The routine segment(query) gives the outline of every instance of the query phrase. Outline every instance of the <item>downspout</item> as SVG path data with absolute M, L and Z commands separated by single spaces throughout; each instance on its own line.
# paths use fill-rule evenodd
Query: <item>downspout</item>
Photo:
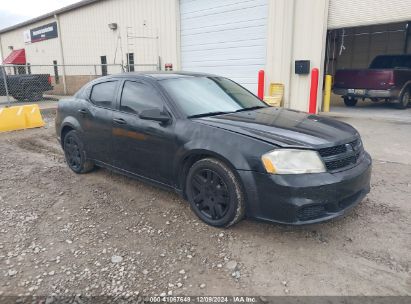
M 292 10 L 292 16 L 291 27 L 290 32 L 292 36 L 291 38 L 290 47 L 291 57 L 290 68 L 288 76 L 289 76 L 288 83 L 287 98 L 285 98 L 285 102 L 284 107 L 286 108 L 290 108 L 291 102 L 290 97 L 291 99 L 292 83 L 292 78 L 294 71 L 294 40 L 295 32 L 294 34 L 295 26 L 296 5 L 296 0 L 291 0 Z
M 176 61 L 177 59 L 176 66 L 176 70 L 182 70 L 181 45 L 181 19 L 180 2 L 181 1 L 177 0 L 174 2 L 176 3 L 175 7 L 176 27 Z M 161 66 L 160 69 L 161 71 Z
M 330 3 L 329 0 L 326 0 L 324 9 L 322 17 L 324 21 L 323 28 L 323 42 L 321 54 L 321 64 L 323 64 L 325 60 L 327 44 L 328 23 L 329 11 L 329 7 Z M 323 91 L 323 86 L 326 73 L 327 72 L 323 70 L 324 68 L 324 64 L 323 67 L 319 70 L 323 72 L 320 74 L 319 83 L 319 92 L 322 92 L 318 95 L 317 102 L 317 110 L 321 110 L 323 107 L 323 94 L 321 94 Z
M 57 24 L 57 28 L 59 43 L 60 56 L 62 65 L 62 73 L 63 85 L 63 89 L 64 95 L 67 95 L 66 75 L 65 66 L 64 55 L 62 41 L 59 18 L 57 14 L 55 14 L 54 17 L 56 21 Z

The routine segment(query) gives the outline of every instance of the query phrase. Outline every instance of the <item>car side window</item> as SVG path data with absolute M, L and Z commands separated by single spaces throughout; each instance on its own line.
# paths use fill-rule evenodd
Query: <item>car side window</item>
M 120 106 L 120 110 L 126 112 L 130 113 L 137 114 L 144 110 L 152 109 L 157 108 L 162 109 L 164 104 L 161 97 L 157 91 L 152 87 L 146 84 L 139 82 L 129 81 L 125 81 L 121 97 Z
M 93 86 L 91 91 L 90 98 L 91 102 L 98 106 L 104 107 L 107 108 L 113 108 L 116 90 L 118 81 L 111 81 L 109 82 L 104 82 L 96 84 Z

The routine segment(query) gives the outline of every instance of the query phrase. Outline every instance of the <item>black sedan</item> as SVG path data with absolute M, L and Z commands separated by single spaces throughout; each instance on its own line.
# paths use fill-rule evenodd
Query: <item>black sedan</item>
M 119 75 L 103 77 L 91 82 L 78 91 L 73 98 L 59 101 L 56 122 L 56 132 L 64 151 L 68 166 L 76 173 L 90 172 L 95 166 L 104 167 L 175 191 L 188 200 L 194 213 L 207 224 L 219 227 L 227 227 L 236 223 L 245 217 L 289 224 L 307 224 L 331 219 L 343 214 L 361 201 L 370 190 L 371 158 L 364 149 L 359 133 L 349 125 L 335 120 L 290 110 L 270 107 L 244 88 L 230 80 L 219 76 L 191 73 L 127 73 Z

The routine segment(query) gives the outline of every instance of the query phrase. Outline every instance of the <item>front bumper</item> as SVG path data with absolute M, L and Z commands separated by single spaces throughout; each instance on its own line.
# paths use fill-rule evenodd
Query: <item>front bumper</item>
M 362 201 L 370 190 L 371 169 L 372 165 L 371 157 L 366 152 L 365 156 L 358 165 L 350 169 L 334 173 L 307 174 L 297 175 L 273 175 L 249 171 L 239 171 L 247 196 L 246 213 L 248 217 L 272 222 L 295 225 L 308 224 L 325 221 L 342 215 Z
M 360 94 L 359 95 L 358 91 L 340 88 L 334 88 L 333 91 L 334 94 L 342 96 L 351 96 L 357 98 L 370 98 L 375 99 L 373 98 L 390 99 L 394 99 L 398 98 L 399 92 L 399 91 L 395 89 L 379 90 L 374 90 L 370 89 L 360 90 L 364 92 Z

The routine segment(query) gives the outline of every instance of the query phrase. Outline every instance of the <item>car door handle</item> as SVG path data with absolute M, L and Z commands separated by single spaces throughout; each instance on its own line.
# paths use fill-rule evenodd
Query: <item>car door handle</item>
M 123 125 L 128 123 L 124 120 L 125 119 L 120 118 L 114 118 L 113 121 L 118 124 L 122 124 Z
M 87 115 L 89 113 L 88 110 L 84 109 L 79 109 L 78 112 L 83 115 Z

